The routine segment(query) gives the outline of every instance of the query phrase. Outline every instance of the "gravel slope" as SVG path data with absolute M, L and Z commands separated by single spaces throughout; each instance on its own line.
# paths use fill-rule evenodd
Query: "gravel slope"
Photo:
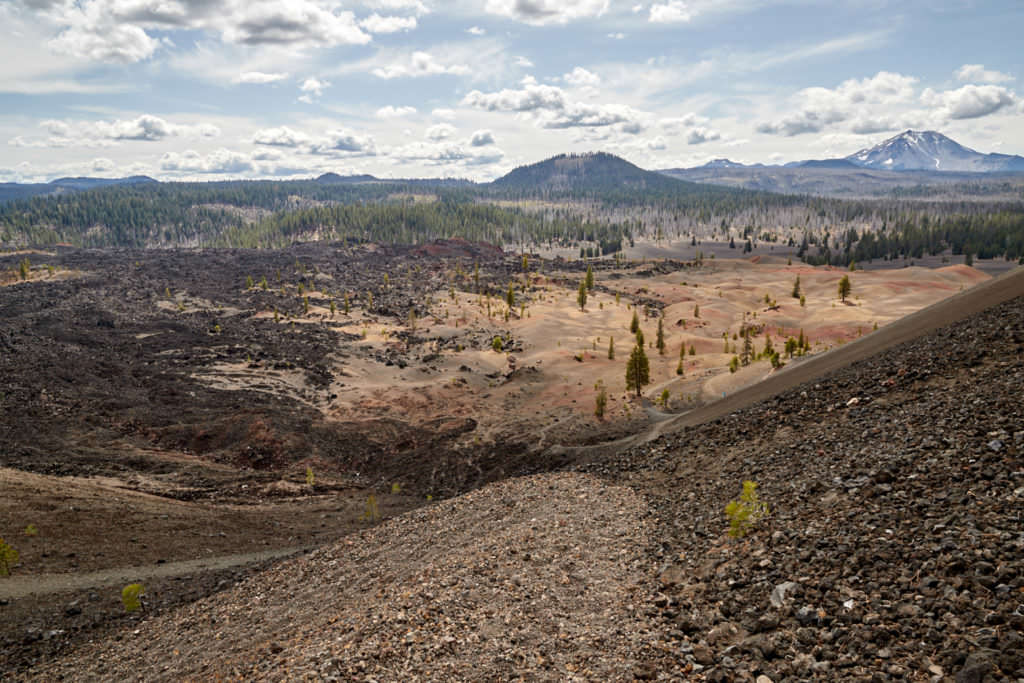
M 611 486 L 591 476 L 567 473 L 514 479 L 410 513 L 264 573 L 205 602 L 145 622 L 118 642 L 103 642 L 31 672 L 26 678 L 40 680 L 183 680 L 238 676 L 250 680 L 476 680 L 518 678 L 529 680 L 623 680 L 640 673 L 683 666 L 677 654 L 662 651 L 647 600 L 654 575 L 648 559 L 650 525 L 643 500 L 629 488 Z

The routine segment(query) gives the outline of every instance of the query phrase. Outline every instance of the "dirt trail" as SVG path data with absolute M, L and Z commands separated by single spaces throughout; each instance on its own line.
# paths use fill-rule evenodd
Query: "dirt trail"
M 116 568 L 83 574 L 57 574 L 9 577 L 0 582 L 0 599 L 7 600 L 23 598 L 33 594 L 62 593 L 131 583 L 208 571 L 215 571 L 295 555 L 309 548 L 297 547 L 189 560 L 156 565 Z
M 649 442 L 663 435 L 712 421 L 804 383 L 820 378 L 837 369 L 870 357 L 890 348 L 1024 294 L 1024 268 L 1018 267 L 1005 274 L 982 283 L 898 320 L 871 334 L 786 368 L 766 380 L 751 385 L 715 402 L 665 421 L 657 422 L 643 432 L 599 445 L 583 447 L 552 446 L 548 453 L 563 454 L 587 451 L 607 454 Z

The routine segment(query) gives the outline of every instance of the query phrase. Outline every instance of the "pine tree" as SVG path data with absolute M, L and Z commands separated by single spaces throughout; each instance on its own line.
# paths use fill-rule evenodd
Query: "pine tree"
M 751 337 L 751 331 L 749 327 L 744 327 L 743 331 L 743 344 L 740 361 L 743 366 L 749 365 L 754 356 L 754 349 Z
M 507 304 L 510 309 L 514 308 L 515 304 L 515 295 L 513 285 L 510 281 L 506 294 L 506 300 Z
M 693 317 L 695 318 L 699 318 L 700 316 L 700 312 L 699 307 L 700 306 L 695 304 L 693 312 Z
M 844 304 L 851 291 L 852 287 L 848 275 L 844 275 L 838 285 L 838 294 Z
M 607 402 L 607 392 L 602 381 L 599 380 L 595 386 L 597 393 L 595 397 L 595 416 L 601 421 L 604 417 Z
M 615 356 L 614 341 L 614 337 L 611 337 L 609 342 L 608 353 L 608 360 L 614 360 Z
M 695 347 L 692 343 L 689 350 L 689 354 L 690 356 L 694 356 L 696 355 L 696 351 Z
M 643 386 L 650 383 L 650 372 L 649 361 L 644 350 L 642 345 L 638 344 L 632 351 L 627 365 L 626 374 L 626 384 L 627 390 L 634 390 L 639 398 L 642 394 L 642 390 Z
M 345 315 L 349 315 L 350 311 L 350 298 L 347 292 L 344 295 L 344 311 Z
M 801 296 L 801 291 L 800 278 L 798 274 L 794 283 L 792 293 L 792 297 L 799 299 Z
M 585 310 L 587 299 L 587 289 L 585 280 L 580 282 L 577 297 L 577 302 L 579 306 L 581 311 Z
M 636 311 L 634 309 L 632 320 L 630 326 L 630 332 L 634 334 L 638 333 L 639 327 L 639 321 L 638 316 Z
M 656 346 L 660 355 L 665 355 L 666 345 L 664 337 L 663 322 L 663 318 L 659 318 L 656 336 Z

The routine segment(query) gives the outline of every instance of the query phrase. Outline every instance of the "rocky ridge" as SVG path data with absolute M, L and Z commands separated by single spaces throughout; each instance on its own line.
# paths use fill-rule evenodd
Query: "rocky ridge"
M 661 522 L 661 594 L 655 598 L 664 626 L 706 680 L 921 680 L 992 681 L 1024 678 L 1024 523 L 1020 514 L 1024 499 L 1024 301 L 1020 297 L 951 326 L 712 423 L 666 437 L 586 468 L 645 492 Z M 723 510 L 740 493 L 743 480 L 755 480 L 771 514 L 745 539 L 728 539 Z

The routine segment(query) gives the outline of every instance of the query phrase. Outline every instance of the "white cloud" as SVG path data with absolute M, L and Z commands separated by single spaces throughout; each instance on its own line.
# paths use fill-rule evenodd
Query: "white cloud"
M 655 4 L 651 6 L 649 16 L 649 21 L 653 23 L 674 23 L 687 22 L 691 20 L 693 16 L 687 4 L 681 0 L 669 0 L 667 3 Z
M 553 86 L 538 84 L 531 79 L 524 79 L 524 87 L 518 90 L 504 89 L 498 92 L 486 94 L 477 90 L 472 91 L 465 96 L 462 103 L 468 106 L 489 111 L 500 111 L 525 112 L 543 109 L 563 109 L 566 105 L 566 98 L 563 89 Z
M 470 145 L 473 147 L 480 147 L 495 144 L 495 139 L 492 132 L 489 130 L 481 130 L 474 132 L 470 139 Z
M 192 125 L 175 124 L 156 116 L 145 114 L 129 120 L 97 121 L 77 121 L 43 120 L 38 124 L 51 136 L 45 139 L 18 136 L 8 141 L 11 146 L 32 148 L 93 147 L 107 147 L 128 141 L 156 142 L 172 137 L 211 138 L 220 136 L 221 132 L 218 127 L 207 123 Z
M 504 159 L 504 152 L 496 147 L 490 146 L 482 148 L 466 148 L 461 145 L 443 142 L 438 143 L 414 142 L 390 150 L 391 158 L 403 162 L 424 162 L 431 165 L 442 166 L 448 165 L 467 166 L 478 166 L 494 164 Z
M 253 144 L 281 147 L 294 148 L 308 145 L 311 141 L 310 137 L 303 133 L 284 126 L 280 127 L 259 130 L 252 138 Z
M 989 83 L 998 83 L 1016 80 L 1011 75 L 994 70 L 985 69 L 984 65 L 978 64 L 965 64 L 954 72 L 957 79 L 962 82 Z
M 692 145 L 700 144 L 711 141 L 715 141 L 721 139 L 721 133 L 712 129 L 704 127 L 697 127 L 688 131 L 687 136 L 687 144 Z
M 607 37 L 616 40 L 622 40 L 626 38 L 626 34 L 619 32 L 615 33 L 611 33 L 607 34 Z
M 417 108 L 410 106 L 403 106 L 397 107 L 390 105 L 388 105 L 377 110 L 376 114 L 377 118 L 385 119 L 405 117 L 413 115 L 417 113 Z
M 373 69 L 372 73 L 380 78 L 387 79 L 406 77 L 420 77 L 445 74 L 456 75 L 469 75 L 471 71 L 468 66 L 460 64 L 445 65 L 439 62 L 430 54 L 422 51 L 416 51 L 411 56 L 408 63 L 397 63 Z
M 344 129 L 329 130 L 325 139 L 316 142 L 310 146 L 308 153 L 322 155 L 355 155 L 372 156 L 377 154 L 376 145 L 372 137 L 360 135 L 350 130 Z
M 458 131 L 455 127 L 447 123 L 441 123 L 430 127 L 426 130 L 425 135 L 428 139 L 435 141 L 445 140 L 453 136 Z
M 896 73 L 882 71 L 871 78 L 851 79 L 843 82 L 835 89 L 816 87 L 806 88 L 798 92 L 792 99 L 797 110 L 774 121 L 762 122 L 756 126 L 757 132 L 782 135 L 789 137 L 807 133 L 820 132 L 830 125 L 849 120 L 857 116 L 863 121 L 871 117 L 873 109 L 883 107 L 888 111 L 899 105 L 905 105 L 913 100 L 916 78 Z
M 322 81 L 314 77 L 311 77 L 304 80 L 300 86 L 300 90 L 305 93 L 309 93 L 318 97 L 322 95 L 324 89 L 330 86 L 330 83 L 326 81 Z
M 258 0 L 254 2 L 228 2 L 227 6 L 231 11 L 223 19 L 222 38 L 227 42 L 249 45 L 271 45 L 280 44 L 330 47 L 342 45 L 364 45 L 371 41 L 371 36 L 360 29 L 352 12 L 336 10 L 338 3 L 330 2 L 325 7 L 312 0 L 290 0 L 286 2 L 274 2 L 270 0 Z M 217 21 L 210 21 L 209 26 L 215 25 Z
M 414 17 L 406 17 L 392 16 L 384 17 L 375 13 L 359 22 L 359 26 L 372 33 L 379 34 L 386 34 L 412 30 L 417 27 L 417 19 Z
M 363 0 L 363 4 L 371 8 L 395 11 L 411 11 L 418 16 L 430 13 L 430 8 L 421 0 Z
M 288 79 L 288 73 L 266 73 L 258 71 L 248 71 L 240 74 L 232 80 L 234 83 L 243 84 L 266 84 Z
M 506 89 L 493 93 L 485 93 L 475 90 L 467 94 L 462 101 L 464 105 L 488 111 L 530 113 L 540 127 L 554 129 L 585 127 L 602 127 L 618 125 L 621 132 L 634 134 L 642 131 L 646 126 L 643 113 L 627 105 L 619 104 L 592 104 L 571 101 L 560 87 L 537 83 L 531 76 L 522 80 L 523 88 L 515 90 Z
M 474 26 L 466 29 L 466 33 L 477 36 L 481 36 L 486 34 L 486 30 L 478 26 Z
M 487 12 L 533 25 L 565 24 L 575 20 L 601 17 L 608 9 L 610 0 L 487 0 L 485 7 Z
M 514 62 L 516 66 L 524 68 L 532 68 L 536 65 L 529 59 L 524 56 L 518 56 Z
M 371 36 L 360 28 L 352 12 L 341 10 L 341 3 L 336 0 L 290 0 L 286 3 L 267 0 L 81 0 L 77 2 L 26 2 L 29 8 L 39 11 L 56 29 L 57 34 L 50 42 L 51 49 L 92 61 L 137 62 L 150 58 L 163 45 L 174 47 L 168 37 L 158 38 L 159 33 L 174 30 L 191 30 L 217 35 L 225 42 L 246 45 L 320 46 L 363 45 L 371 41 Z M 377 22 L 370 19 L 372 25 L 388 28 L 388 21 Z M 407 27 L 409 20 L 401 19 Z
M 596 86 L 600 84 L 601 80 L 599 76 L 581 67 L 577 66 L 571 72 L 564 75 L 563 80 L 570 85 L 579 87 L 590 86 Z
M 989 85 L 966 85 L 956 90 L 937 92 L 929 88 L 922 93 L 921 100 L 926 105 L 939 108 L 940 115 L 952 119 L 968 119 L 986 116 L 1007 107 L 1016 105 L 1019 101 L 1014 93 L 1001 86 Z
M 129 63 L 145 60 L 152 56 L 160 45 L 159 41 L 152 38 L 140 27 L 131 25 L 115 25 L 111 24 L 93 25 L 83 23 L 67 27 L 48 44 L 54 51 L 75 57 L 95 61 L 108 61 Z
M 170 152 L 164 154 L 160 161 L 160 169 L 166 171 L 188 173 L 211 174 L 244 174 L 252 171 L 254 167 L 252 162 L 246 155 L 221 148 L 205 156 L 194 150 L 188 150 L 182 153 Z
M 453 120 L 456 116 L 455 110 L 448 108 L 436 108 L 431 112 L 434 117 L 446 120 Z
M 91 170 L 96 173 L 106 173 L 116 168 L 116 164 L 111 159 L 103 157 L 92 159 L 91 166 Z

